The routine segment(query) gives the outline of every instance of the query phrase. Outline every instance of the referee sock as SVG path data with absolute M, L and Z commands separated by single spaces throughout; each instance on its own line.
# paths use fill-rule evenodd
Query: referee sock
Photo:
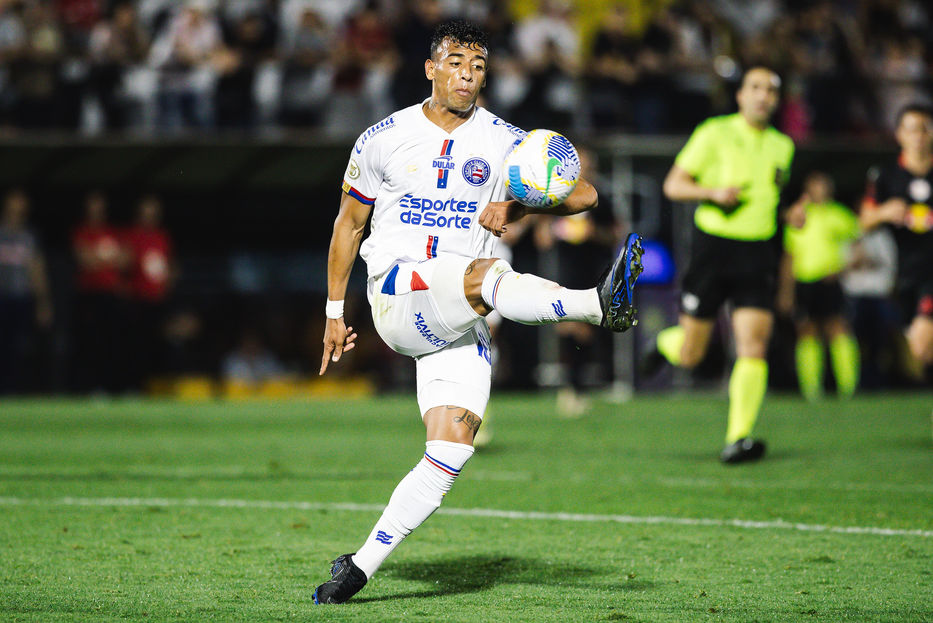
M 796 371 L 801 392 L 806 399 L 812 401 L 817 399 L 822 395 L 824 372 L 824 354 L 822 342 L 814 336 L 803 336 L 797 340 L 795 348 Z
M 685 338 L 685 330 L 679 325 L 675 325 L 659 332 L 656 339 L 657 350 L 673 365 L 677 366 L 681 366 L 681 354 Z
M 830 354 L 838 395 L 843 398 L 850 398 L 856 390 L 860 373 L 860 354 L 858 344 L 854 337 L 848 334 L 839 334 L 830 341 Z
M 726 443 L 729 444 L 751 435 L 767 388 L 768 368 L 767 362 L 763 359 L 747 357 L 741 357 L 736 360 L 729 382 L 729 411 Z
M 581 321 L 596 325 L 602 322 L 602 312 L 596 288 L 584 290 L 573 290 L 531 274 L 514 272 L 506 262 L 499 260 L 489 269 L 482 285 L 482 296 L 485 303 L 498 311 L 504 317 L 523 324 L 536 325 L 566 321 Z
M 382 514 L 365 543 L 353 557 L 353 561 L 370 579 L 382 563 L 404 538 L 422 523 L 440 506 L 442 499 L 450 489 L 457 476 L 474 451 L 471 445 L 436 440 L 427 442 L 424 457 L 398 484 Z

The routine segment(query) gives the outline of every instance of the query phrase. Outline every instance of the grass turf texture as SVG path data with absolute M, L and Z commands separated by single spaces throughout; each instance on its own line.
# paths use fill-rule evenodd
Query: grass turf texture
M 863 397 L 850 402 L 808 404 L 794 398 L 768 397 L 758 432 L 771 443 L 767 460 L 757 465 L 724 466 L 717 463 L 726 406 L 722 397 L 640 398 L 624 404 L 597 403 L 586 418 L 570 421 L 555 417 L 552 396 L 499 395 L 493 399 L 495 444 L 471 459 L 443 508 L 629 515 L 635 523 L 435 514 L 402 545 L 358 597 L 343 606 L 313 606 L 310 596 L 336 555 L 357 549 L 378 515 L 378 510 L 335 510 L 333 503 L 381 505 L 423 452 L 423 432 L 411 397 L 347 402 L 231 403 L 4 401 L 0 409 L 0 618 L 7 621 L 628 621 L 933 621 L 933 446 L 930 425 L 931 395 Z M 654 517 L 798 522 L 813 526 L 876 527 L 925 533 L 892 536 L 783 528 L 651 523 L 639 518 Z M 244 507 L 220 507 L 218 500 L 243 500 Z M 284 502 L 280 507 L 256 507 L 255 502 Z

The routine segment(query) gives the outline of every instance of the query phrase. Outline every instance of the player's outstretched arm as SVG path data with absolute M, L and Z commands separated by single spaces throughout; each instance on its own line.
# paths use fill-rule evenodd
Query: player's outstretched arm
M 490 231 L 498 237 L 507 231 L 507 226 L 519 220 L 527 214 L 545 214 L 563 216 L 578 213 L 596 208 L 598 204 L 598 195 L 596 189 L 584 179 L 580 177 L 573 191 L 564 202 L 551 208 L 534 208 L 523 205 L 517 201 L 513 200 L 489 203 L 481 214 L 478 221 L 481 226 Z
M 328 301 L 338 301 L 343 302 L 352 268 L 358 252 L 366 224 L 369 218 L 371 207 L 344 193 L 341 199 L 339 212 L 335 222 L 329 250 L 327 274 L 328 282 Z M 347 326 L 342 315 L 338 318 L 327 318 L 323 342 L 324 346 L 320 376 L 325 373 L 330 361 L 338 362 L 344 352 L 354 348 L 357 335 L 352 328 Z

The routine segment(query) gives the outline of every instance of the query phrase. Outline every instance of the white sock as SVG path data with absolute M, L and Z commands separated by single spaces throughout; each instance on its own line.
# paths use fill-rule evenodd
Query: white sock
M 504 317 L 523 324 L 536 325 L 566 321 L 581 321 L 598 325 L 602 320 L 602 311 L 595 287 L 587 290 L 573 290 L 531 274 L 514 272 L 506 262 L 499 260 L 488 270 L 482 285 L 482 296 L 485 303 L 498 311 Z
M 353 557 L 353 562 L 370 578 L 399 543 L 425 520 L 440 506 L 442 499 L 450 489 L 463 466 L 474 453 L 473 446 L 445 441 L 427 441 L 425 456 L 397 486 L 381 516 L 364 544 Z

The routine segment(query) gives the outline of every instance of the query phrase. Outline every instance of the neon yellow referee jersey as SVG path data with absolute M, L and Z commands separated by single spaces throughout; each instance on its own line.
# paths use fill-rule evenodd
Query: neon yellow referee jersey
M 857 217 L 843 205 L 833 201 L 825 203 L 815 204 L 811 203 L 806 206 L 806 221 L 803 228 L 797 229 L 789 227 L 784 230 L 784 248 L 792 258 L 793 274 L 795 280 L 808 283 L 815 282 L 840 272 L 845 268 L 851 243 L 858 237 L 860 232 Z
M 702 231 L 715 236 L 741 240 L 763 240 L 771 238 L 777 230 L 777 211 L 781 189 L 788 179 L 794 152 L 794 143 L 789 137 L 770 126 L 763 130 L 752 127 L 740 114 L 712 117 L 699 125 L 675 160 L 675 164 L 689 173 L 701 187 L 710 188 L 737 187 L 741 189 L 739 206 L 731 212 L 705 201 L 699 205 L 694 216 L 696 226 Z

